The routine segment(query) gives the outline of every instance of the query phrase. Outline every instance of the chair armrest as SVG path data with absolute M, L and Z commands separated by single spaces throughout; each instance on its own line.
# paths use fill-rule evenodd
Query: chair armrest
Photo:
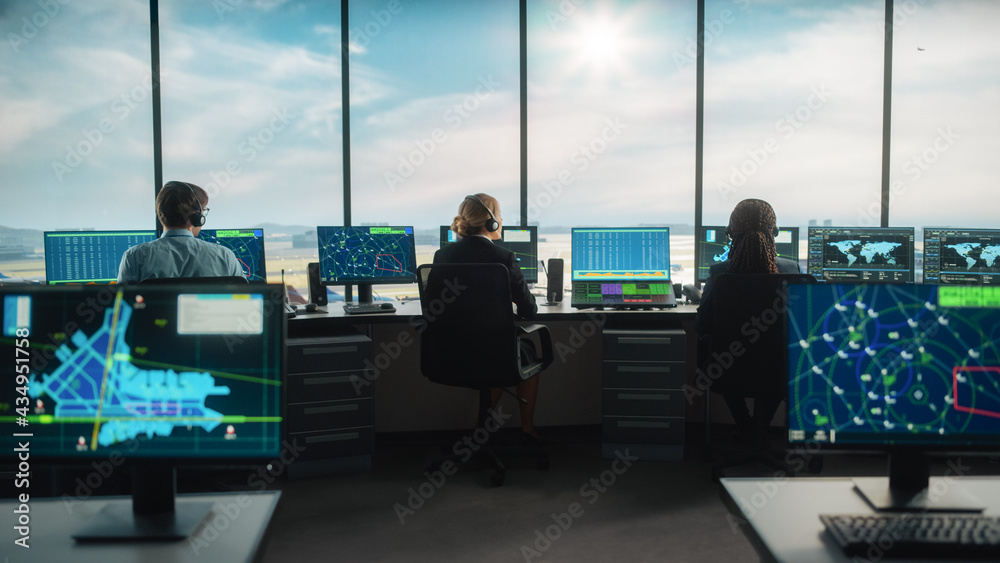
M 544 369 L 553 363 L 554 359 L 554 354 L 552 344 L 551 334 L 548 326 L 539 324 L 534 324 L 530 325 L 515 325 L 519 338 L 521 335 L 530 336 L 537 336 L 539 340 L 539 348 L 541 369 Z

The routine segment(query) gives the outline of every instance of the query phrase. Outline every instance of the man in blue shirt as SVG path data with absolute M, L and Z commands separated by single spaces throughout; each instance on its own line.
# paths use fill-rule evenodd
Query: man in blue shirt
M 201 187 L 184 182 L 172 181 L 165 184 L 158 194 L 156 200 L 156 213 L 165 230 L 159 239 L 134 246 L 125 252 L 120 265 L 118 279 L 118 284 L 137 283 L 150 278 L 166 278 L 232 276 L 245 276 L 244 271 L 235 255 L 230 249 L 196 238 L 205 222 L 208 211 L 208 195 Z

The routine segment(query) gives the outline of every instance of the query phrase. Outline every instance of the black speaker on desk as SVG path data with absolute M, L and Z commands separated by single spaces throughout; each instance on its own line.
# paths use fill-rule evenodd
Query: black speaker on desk
M 307 264 L 309 298 L 309 302 L 320 306 L 324 306 L 328 304 L 326 287 L 320 284 L 319 265 L 318 261 Z
M 563 280 L 564 260 L 560 258 L 549 258 L 547 268 L 547 303 L 557 303 L 562 301 L 563 297 Z

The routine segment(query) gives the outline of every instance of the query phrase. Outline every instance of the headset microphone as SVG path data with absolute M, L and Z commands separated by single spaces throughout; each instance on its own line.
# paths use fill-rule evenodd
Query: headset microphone
M 204 226 L 207 220 L 201 202 L 192 186 L 185 182 L 176 181 L 171 183 L 181 184 L 185 186 L 190 192 L 198 206 L 198 210 L 192 213 L 189 217 L 190 222 L 193 227 L 200 227 Z
M 489 215 L 489 218 L 484 225 L 484 228 L 489 232 L 496 232 L 500 227 L 499 223 L 489 207 L 485 205 L 481 199 L 473 195 L 469 195 L 464 199 L 475 201 L 485 209 Z

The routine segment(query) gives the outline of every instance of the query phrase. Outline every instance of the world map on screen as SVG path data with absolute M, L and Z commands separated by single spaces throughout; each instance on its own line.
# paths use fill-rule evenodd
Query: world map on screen
M 1000 245 L 983 245 L 973 242 L 965 242 L 946 246 L 959 254 L 966 262 L 967 270 L 979 265 L 980 260 L 988 267 L 992 268 L 1000 255 Z
M 892 255 L 895 250 L 902 245 L 901 243 L 885 241 L 873 241 L 863 242 L 860 240 L 842 240 L 827 243 L 835 248 L 847 258 L 848 266 L 854 265 L 860 257 L 864 258 L 867 264 L 877 263 L 892 264 L 897 264 L 896 258 Z

